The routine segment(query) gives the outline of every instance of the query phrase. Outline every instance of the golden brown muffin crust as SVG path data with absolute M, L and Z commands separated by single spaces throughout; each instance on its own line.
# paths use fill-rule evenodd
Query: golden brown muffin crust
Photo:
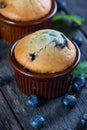
M 0 0 L 0 3 L 2 3 L 6 5 L 4 8 L 0 8 L 0 14 L 9 19 L 17 21 L 28 21 L 37 20 L 45 16 L 50 12 L 52 5 L 52 1 L 50 0 Z
M 41 30 L 27 36 L 20 40 L 16 46 L 14 50 L 14 54 L 17 61 L 20 64 L 26 68 L 34 72 L 39 73 L 52 73 L 59 72 L 63 71 L 69 67 L 74 63 L 76 56 L 76 51 L 75 47 L 71 41 L 67 38 L 60 32 L 54 30 L 48 29 L 44 30 Z

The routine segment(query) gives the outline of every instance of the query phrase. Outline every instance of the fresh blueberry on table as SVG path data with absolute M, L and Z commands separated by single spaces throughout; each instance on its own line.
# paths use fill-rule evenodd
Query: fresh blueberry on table
M 33 116 L 30 120 L 30 124 L 32 128 L 38 129 L 42 127 L 43 127 L 43 126 L 45 122 L 45 118 L 44 120 L 43 116 L 39 115 L 37 115 Z
M 0 86 L 3 86 L 4 85 L 4 81 L 3 77 L 0 76 Z
M 87 113 L 85 113 L 81 115 L 80 118 L 80 122 L 82 126 L 86 126 L 87 128 Z
M 80 28 L 80 25 L 75 22 L 72 22 L 71 27 L 72 25 L 72 28 L 76 29 Z
M 65 9 L 66 5 L 67 5 L 65 0 L 56 0 L 58 5 L 58 9 L 61 10 L 61 9 Z
M 36 95 L 31 95 L 27 97 L 26 100 L 26 104 L 29 106 L 34 107 L 38 107 L 40 104 L 40 98 Z
M 84 77 L 77 77 L 73 79 L 72 84 L 72 90 L 74 90 L 76 92 L 82 91 L 80 90 L 85 87 L 86 81 Z
M 80 48 L 83 42 L 83 40 L 81 36 L 74 36 L 72 39 Z
M 75 106 L 77 102 L 77 98 L 74 96 L 69 94 L 65 94 L 67 95 L 63 96 L 61 101 L 63 108 L 67 108 L 71 109 Z

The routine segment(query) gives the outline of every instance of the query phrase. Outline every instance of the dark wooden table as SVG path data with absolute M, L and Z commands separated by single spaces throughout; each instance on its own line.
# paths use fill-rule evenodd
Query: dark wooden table
M 78 99 L 76 106 L 71 110 L 66 110 L 62 108 L 61 103 L 61 97 L 46 102 L 42 105 L 40 107 L 36 108 L 35 109 L 27 106 L 25 102 L 26 100 L 26 96 L 22 93 L 21 93 L 16 84 L 12 67 L 10 65 L 8 59 L 8 54 L 9 44 L 8 44 L 1 39 L 0 42 L 0 76 L 4 77 L 5 83 L 3 86 L 0 86 L 0 130 L 32 130 L 32 129 L 29 124 L 29 121 L 32 116 L 36 114 L 41 114 L 46 119 L 46 123 L 42 129 L 40 130 L 65 130 L 63 129 L 68 127 L 73 129 L 71 130 L 87 130 L 87 128 L 82 128 L 79 124 L 79 117 L 81 113 L 87 113 L 87 83 L 86 85 L 79 96 Z M 66 9 L 59 12 L 59 13 L 63 13 L 76 14 L 81 16 L 85 18 L 86 19 L 81 28 L 79 29 L 73 29 L 66 24 L 62 23 L 61 24 L 57 22 L 58 23 L 53 23 L 52 28 L 56 29 L 63 32 L 70 38 L 73 36 L 78 35 L 82 37 L 83 39 L 83 43 L 80 49 L 81 51 L 81 61 L 86 60 L 87 60 L 87 1 L 85 0 L 67 0 L 67 5 Z M 60 25 L 64 24 L 63 25 L 63 26 Z

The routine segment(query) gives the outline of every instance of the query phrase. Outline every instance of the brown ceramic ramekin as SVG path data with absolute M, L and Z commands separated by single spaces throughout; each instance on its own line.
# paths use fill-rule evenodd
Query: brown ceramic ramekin
M 56 0 L 52 0 L 52 8 L 49 14 L 46 16 L 38 20 L 34 21 L 19 22 L 11 20 L 8 19 L 0 15 L 0 35 L 1 35 L 0 37 L 9 43 L 13 43 L 14 42 L 20 38 L 21 38 L 27 34 L 28 34 L 41 29 L 49 29 L 51 27 L 52 19 L 52 18 L 55 14 L 57 10 L 57 5 L 55 1 Z
M 23 66 L 19 65 L 16 60 L 14 56 L 14 49 L 16 45 L 18 42 L 18 41 L 16 42 L 10 46 L 9 50 L 8 55 L 9 60 L 14 70 L 15 76 L 16 81 L 18 86 L 21 91 L 27 95 L 35 94 L 46 99 L 50 99 L 56 97 L 61 96 L 67 92 L 69 88 L 70 84 L 72 80 L 72 73 L 74 69 L 75 69 L 79 62 L 80 58 L 80 51 L 77 45 L 74 43 L 77 53 L 75 61 L 69 68 L 64 71 L 60 73 L 46 74 L 37 74 L 29 71 L 23 68 Z

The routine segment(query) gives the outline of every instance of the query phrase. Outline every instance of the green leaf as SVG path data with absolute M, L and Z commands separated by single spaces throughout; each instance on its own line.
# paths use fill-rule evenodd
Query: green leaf
M 52 20 L 54 21 L 61 20 L 61 19 L 64 20 L 70 20 L 80 25 L 82 25 L 82 24 L 85 20 L 85 19 L 79 16 L 75 15 L 55 15 Z
M 73 77 L 76 77 L 81 76 L 85 78 L 87 78 L 87 61 L 83 61 L 81 62 L 80 62 L 78 66 L 76 68 L 73 73 Z

